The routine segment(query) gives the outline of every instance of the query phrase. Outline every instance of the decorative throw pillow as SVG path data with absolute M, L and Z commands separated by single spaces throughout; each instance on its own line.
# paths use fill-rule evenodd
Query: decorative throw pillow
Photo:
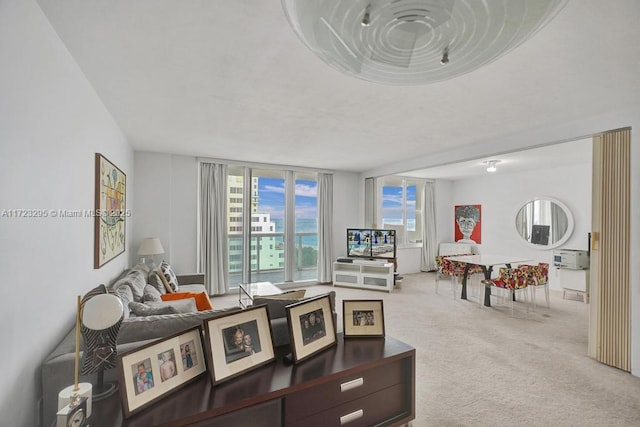
M 130 302 L 129 305 L 130 310 L 137 316 L 163 315 L 168 314 L 174 314 L 178 312 L 173 306 L 169 305 L 152 307 L 152 306 L 143 303 L 135 302 Z
M 206 292 L 197 293 L 193 292 L 177 292 L 160 295 L 163 301 L 170 301 L 188 298 L 194 298 L 195 300 L 198 311 L 212 310 L 213 306 Z
M 157 302 L 162 301 L 161 296 L 161 294 L 154 286 L 147 284 L 144 289 L 143 300 L 144 303 L 151 302 Z
M 122 285 L 115 289 L 115 295 L 119 297 L 123 305 L 124 317 L 126 320 L 129 316 L 130 312 L 129 303 L 134 301 L 134 299 L 131 288 L 126 285 Z
M 176 275 L 171 267 L 166 261 L 162 261 L 160 265 L 157 270 L 158 274 L 164 285 L 168 293 L 177 292 L 178 288 L 178 281 Z
M 150 302 L 146 303 L 151 307 L 159 307 L 168 305 L 174 308 L 177 313 L 194 313 L 198 312 L 194 298 L 187 298 L 189 299 L 184 299 L 172 301 L 168 301 Z
M 143 291 L 146 284 L 146 280 L 143 274 L 136 270 L 129 270 L 110 287 L 113 289 L 118 289 L 125 286 L 130 288 L 133 296 L 132 300 L 138 302 L 142 302 L 143 296 Z
M 161 274 L 159 273 L 158 272 L 156 268 L 149 273 L 148 280 L 148 284 L 149 284 L 155 288 L 160 294 L 164 294 L 167 292 L 164 283 L 161 278 Z

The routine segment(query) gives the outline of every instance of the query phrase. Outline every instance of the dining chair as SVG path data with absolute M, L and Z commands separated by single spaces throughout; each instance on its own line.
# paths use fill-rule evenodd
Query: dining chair
M 538 265 L 524 265 L 518 266 L 524 271 L 527 278 L 528 287 L 530 288 L 531 298 L 534 311 L 536 307 L 536 299 L 535 294 L 537 288 L 544 288 L 547 307 L 550 308 L 549 285 L 548 275 L 549 269 L 549 263 L 538 263 Z
M 482 291 L 484 287 L 480 281 L 484 278 L 484 273 L 481 266 L 473 264 L 469 266 L 467 274 L 467 289 L 469 294 L 473 297 L 477 297 L 479 302 L 483 303 L 483 295 Z M 463 262 L 455 261 L 451 261 L 453 265 L 453 270 L 459 273 L 459 278 L 462 278 L 467 264 Z M 472 255 L 470 254 L 465 254 L 463 256 Z
M 438 293 L 439 281 L 442 276 L 449 276 L 451 280 L 451 286 L 454 300 L 458 291 L 458 283 L 460 283 L 463 276 L 466 265 L 464 262 L 452 261 L 446 256 L 437 256 L 435 260 L 438 268 L 436 275 L 436 293 Z M 471 278 L 475 275 L 479 274 L 483 274 L 481 266 L 471 265 L 467 274 L 467 288 L 473 290 Z M 480 296 L 477 298 L 481 299 L 481 290 L 476 291 Z M 465 255 L 457 255 L 461 257 Z
M 460 275 L 464 272 L 456 271 L 453 263 L 444 256 L 436 256 L 436 264 L 438 268 L 436 275 L 436 281 L 435 292 L 438 293 L 440 279 L 444 276 L 449 276 L 451 283 L 451 287 L 453 294 L 454 300 L 455 298 L 456 284 L 458 280 L 458 275 Z
M 527 290 L 528 286 L 527 279 L 527 272 L 522 268 L 517 267 L 513 268 L 502 267 L 499 271 L 499 276 L 494 279 L 486 279 L 481 282 L 486 286 L 490 286 L 505 292 L 506 295 L 509 299 L 511 306 L 511 315 L 514 316 L 514 303 L 518 294 L 523 295 L 526 302 L 527 311 L 529 311 L 529 306 L 530 304 Z M 503 293 L 503 300 L 505 295 Z

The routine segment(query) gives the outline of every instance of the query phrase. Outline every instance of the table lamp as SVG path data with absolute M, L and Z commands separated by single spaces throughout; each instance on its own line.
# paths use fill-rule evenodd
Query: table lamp
M 107 398 L 117 390 L 117 383 L 104 383 L 104 371 L 115 367 L 117 354 L 116 343 L 118 332 L 124 317 L 123 304 L 117 296 L 108 293 L 104 285 L 100 285 L 85 295 L 82 301 L 81 330 L 85 343 L 81 375 L 97 373 L 97 383 L 93 388 L 93 402 Z
M 81 296 L 78 295 L 77 300 L 77 304 L 75 344 L 74 384 L 60 391 L 58 397 L 58 410 L 61 410 L 68 405 L 72 407 L 78 404 L 81 398 L 87 398 L 87 417 L 91 416 L 92 388 L 92 384 L 84 382 L 79 384 L 79 355 L 80 349 L 81 307 Z
M 137 253 L 140 258 L 140 263 L 149 267 L 150 271 L 155 268 L 154 257 L 156 255 L 164 254 L 164 250 L 162 245 L 160 239 L 156 237 L 146 238 L 141 241 L 139 248 Z M 146 258 L 144 258 L 148 256 L 150 257 L 150 262 L 148 265 L 146 262 Z

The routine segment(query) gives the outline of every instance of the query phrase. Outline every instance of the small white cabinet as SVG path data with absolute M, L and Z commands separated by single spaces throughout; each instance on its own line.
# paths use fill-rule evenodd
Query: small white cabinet
M 563 289 L 563 299 L 567 292 L 572 293 L 576 293 L 582 296 L 584 302 L 588 304 L 589 292 L 589 278 L 590 270 L 586 269 L 576 269 L 560 268 L 559 271 L 560 284 Z
M 354 260 L 353 263 L 343 262 L 333 262 L 333 285 L 376 290 L 391 292 L 394 285 L 394 264 L 385 262 L 362 260 Z

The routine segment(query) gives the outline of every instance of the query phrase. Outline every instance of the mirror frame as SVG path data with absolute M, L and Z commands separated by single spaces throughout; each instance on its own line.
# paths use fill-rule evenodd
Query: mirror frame
M 540 197 L 535 197 L 528 199 L 517 208 L 513 217 L 513 228 L 519 240 L 524 244 L 532 248 L 539 250 L 549 250 L 554 249 L 564 244 L 572 236 L 574 229 L 574 220 L 572 212 L 564 203 L 553 197 L 542 196 Z M 543 200 L 552 202 L 560 206 L 567 216 L 567 230 L 563 236 L 556 242 L 543 246 L 531 243 L 523 238 L 518 229 L 516 221 L 517 216 L 522 209 L 528 204 L 538 200 Z

